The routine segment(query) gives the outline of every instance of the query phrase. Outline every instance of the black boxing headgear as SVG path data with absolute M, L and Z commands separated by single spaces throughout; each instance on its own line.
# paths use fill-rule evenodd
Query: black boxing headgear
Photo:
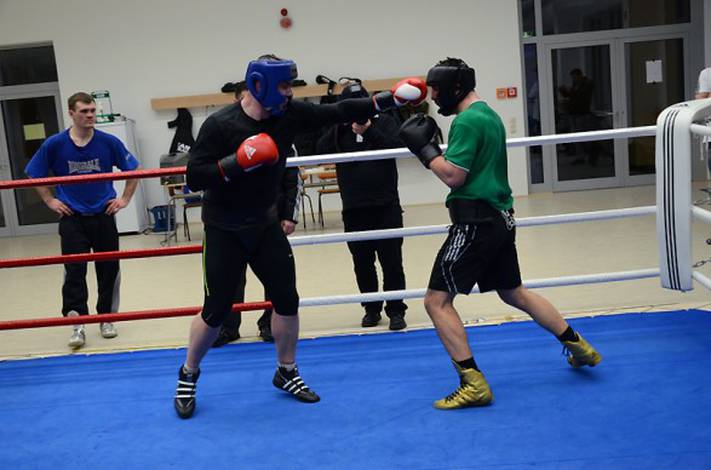
M 454 113 L 458 104 L 466 97 L 468 93 L 475 89 L 476 85 L 475 70 L 470 67 L 460 58 L 448 58 L 439 62 L 429 70 L 426 79 L 427 85 L 437 89 L 437 96 L 434 100 L 439 108 L 437 112 L 445 116 L 448 116 Z
M 356 82 L 344 87 L 338 99 L 340 101 L 347 99 L 356 98 L 364 98 L 369 96 L 368 91 L 362 85 L 360 82 Z
M 369 97 L 369 94 L 365 87 L 362 84 L 360 80 L 356 79 L 347 85 L 344 85 L 343 89 L 341 93 L 338 97 L 338 101 L 342 101 L 347 99 L 364 98 Z M 367 119 L 356 121 L 359 124 L 364 125 L 367 121 Z M 346 122 L 348 123 L 343 123 L 344 126 L 350 127 L 352 123 Z

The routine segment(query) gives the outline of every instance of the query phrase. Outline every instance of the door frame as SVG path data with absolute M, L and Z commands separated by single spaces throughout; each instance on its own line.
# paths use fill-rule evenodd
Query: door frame
M 56 232 L 57 223 L 52 223 L 20 226 L 19 221 L 14 190 L 2 190 L 0 194 L 0 200 L 5 218 L 5 227 L 0 227 L 0 237 L 22 235 L 46 234 Z M 63 115 L 59 87 L 57 82 L 0 87 L 0 101 L 19 99 L 54 97 L 59 131 L 64 130 Z M 7 180 L 12 179 L 9 151 L 5 130 L 4 117 L 0 113 L 0 179 Z
M 542 134 L 555 134 L 555 118 L 553 80 L 554 74 L 552 60 L 553 50 L 606 45 L 609 49 L 612 110 L 612 128 L 619 128 L 622 121 L 620 100 L 624 97 L 620 92 L 621 85 L 619 68 L 618 50 L 615 39 L 596 39 L 592 40 L 578 40 L 552 43 L 544 45 L 544 58 L 546 81 L 545 88 L 545 96 L 541 96 Z M 549 167 L 547 175 L 550 179 L 553 192 L 621 187 L 624 183 L 622 169 L 626 168 L 627 156 L 627 146 L 622 144 L 620 140 L 614 140 L 613 147 L 615 158 L 614 170 L 615 174 L 611 177 L 559 181 L 555 145 L 544 146 L 544 175 L 545 172 L 546 161 Z

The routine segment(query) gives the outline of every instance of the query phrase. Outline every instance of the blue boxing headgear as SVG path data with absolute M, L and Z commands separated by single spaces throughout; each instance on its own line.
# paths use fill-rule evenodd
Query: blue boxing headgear
M 261 105 L 274 116 L 279 116 L 283 114 L 290 97 L 283 95 L 279 90 L 279 84 L 282 82 L 290 82 L 297 77 L 297 68 L 295 63 L 290 60 L 286 60 L 268 56 L 250 62 L 248 66 L 245 79 L 247 88 Z M 256 82 L 260 83 L 259 91 L 257 89 Z

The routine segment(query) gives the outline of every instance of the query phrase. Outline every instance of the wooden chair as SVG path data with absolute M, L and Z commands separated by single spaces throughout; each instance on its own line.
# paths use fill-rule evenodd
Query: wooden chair
M 330 165 L 324 168 L 325 171 L 317 174 L 317 176 L 323 185 L 318 191 L 318 216 L 321 227 L 325 227 L 325 222 L 323 214 L 322 203 L 322 197 L 327 194 L 336 194 L 340 193 L 340 188 L 338 187 L 337 176 L 335 165 Z
M 187 210 L 191 208 L 202 206 L 202 195 L 198 193 L 194 193 L 186 192 L 187 187 L 183 184 L 169 184 L 167 187 L 169 195 L 173 201 L 177 201 L 179 199 L 183 199 L 183 228 L 184 236 L 189 240 L 191 240 L 189 225 L 187 219 Z M 177 240 L 177 234 L 176 236 L 176 242 Z
M 190 200 L 190 202 L 187 198 L 183 206 L 183 224 L 184 234 L 189 242 L 191 239 L 189 225 L 187 219 L 187 210 L 191 208 L 198 207 L 202 206 L 202 195 L 196 195 L 194 200 Z
M 316 223 L 313 205 L 311 197 L 308 195 L 307 190 L 306 184 L 307 180 L 310 180 L 310 176 L 302 172 L 300 167 L 300 172 L 301 184 L 299 190 L 302 217 L 303 221 L 304 229 L 307 227 L 305 205 L 307 199 L 310 207 L 312 223 Z

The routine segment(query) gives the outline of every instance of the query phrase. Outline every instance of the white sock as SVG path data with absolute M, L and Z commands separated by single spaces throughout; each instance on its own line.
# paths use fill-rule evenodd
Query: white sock
M 186 365 L 188 364 L 185 364 L 184 363 L 183 368 L 184 373 L 189 374 L 194 374 L 198 372 L 199 370 L 199 368 L 191 368 Z
M 293 371 L 296 368 L 296 364 L 294 363 L 284 363 L 278 362 L 278 367 L 281 368 L 282 368 L 289 372 Z

